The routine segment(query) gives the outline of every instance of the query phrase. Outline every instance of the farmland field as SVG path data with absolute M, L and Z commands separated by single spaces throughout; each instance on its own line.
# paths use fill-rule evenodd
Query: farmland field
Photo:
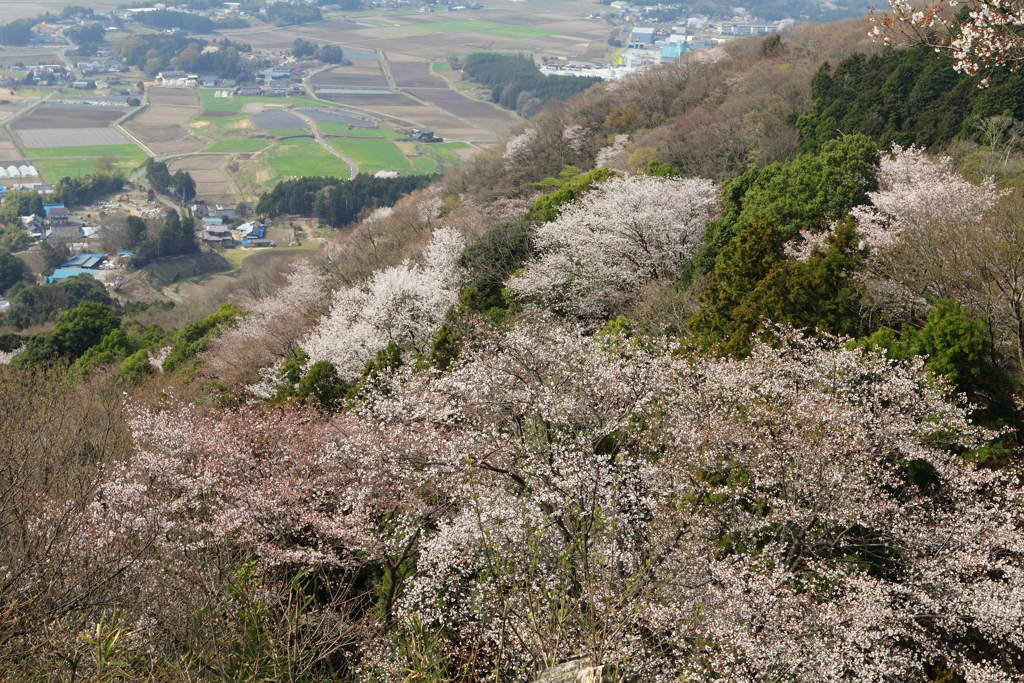
M 483 21 L 469 20 L 440 22 L 423 26 L 423 28 L 433 31 L 443 33 L 472 32 L 476 32 L 489 29 L 502 29 L 502 25 Z
M 143 151 L 134 144 L 120 144 L 118 145 L 65 147 L 42 148 L 33 148 L 31 152 L 32 156 L 41 158 L 54 157 L 75 157 L 79 156 L 95 158 L 102 155 L 111 155 L 121 157 L 145 157 Z
M 410 159 L 416 168 L 417 171 L 422 173 L 429 174 L 436 172 L 438 165 L 437 160 L 429 157 L 414 157 Z
M 36 160 L 32 162 L 40 172 L 46 182 L 56 182 L 64 177 L 74 177 L 90 175 L 94 172 L 96 162 L 95 158 L 82 158 L 80 159 L 60 159 Z M 145 157 L 121 157 L 128 160 L 117 163 L 114 167 L 123 175 L 127 175 L 134 168 L 142 163 Z
M 325 150 L 312 139 L 298 138 L 283 141 L 268 153 L 269 164 L 278 175 L 286 177 L 333 176 L 346 179 L 350 176 L 348 166 L 344 161 Z
M 447 87 L 445 81 L 430 75 L 430 63 L 425 61 L 414 62 L 410 61 L 394 61 L 389 63 L 390 70 L 397 86 L 402 87 L 424 87 L 428 88 L 437 87 Z
M 336 123 L 332 122 L 318 122 L 317 125 L 321 132 L 326 135 L 336 135 L 348 137 L 383 138 L 404 138 L 404 136 L 393 130 L 386 128 L 374 128 L 354 127 L 350 129 L 347 124 Z
M 304 128 L 304 121 L 296 115 L 286 111 L 275 110 L 271 110 L 250 116 L 250 119 L 258 130 L 275 130 Z
M 72 147 L 70 146 L 84 147 L 88 146 L 93 147 L 126 144 L 127 140 L 116 130 L 111 128 L 72 128 L 68 129 L 26 129 L 17 131 L 18 136 L 25 148 Z
M 148 96 L 150 104 L 160 104 L 190 106 L 199 106 L 194 89 L 177 88 L 151 87 L 148 91 Z
M 100 128 L 105 127 L 129 113 L 128 108 L 112 107 L 105 107 L 101 108 L 85 106 L 45 104 L 32 111 L 29 115 L 10 124 L 10 128 L 16 131 L 30 129 Z
M 379 170 L 409 170 L 413 168 L 394 142 L 384 139 L 362 138 L 358 139 L 336 139 L 331 141 L 331 145 L 360 165 L 360 171 L 369 172 L 375 172 Z
M 492 35 L 509 38 L 534 38 L 557 34 L 559 31 L 531 27 L 517 26 L 515 27 L 506 27 L 486 30 L 481 32 L 487 35 Z
M 218 141 L 204 151 L 211 152 L 225 152 L 229 153 L 236 152 L 250 152 L 257 151 L 274 143 L 269 140 L 222 140 Z
M 206 143 L 190 134 L 184 125 L 197 113 L 197 109 L 178 106 L 152 105 L 141 115 L 124 126 L 153 151 L 160 154 L 168 153 L 198 151 L 204 147 Z
M 233 206 L 240 200 L 235 191 L 233 183 L 228 179 L 223 168 L 229 157 L 222 155 L 193 155 L 172 160 L 168 164 L 169 169 L 172 174 L 179 170 L 189 172 L 195 180 L 197 187 L 197 198 L 212 203 L 226 204 Z

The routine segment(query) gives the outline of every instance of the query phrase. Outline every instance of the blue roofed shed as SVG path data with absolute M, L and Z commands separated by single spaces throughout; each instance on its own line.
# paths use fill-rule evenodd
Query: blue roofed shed
M 86 269 L 90 269 L 97 268 L 107 257 L 103 254 L 93 254 L 83 253 L 76 255 L 67 261 L 61 264 L 61 269 L 71 268 Z
M 90 272 L 79 269 L 66 269 L 62 268 L 60 269 L 56 269 L 53 274 L 43 279 L 45 284 L 50 284 L 56 281 L 79 275 L 85 275 L 92 277 Z

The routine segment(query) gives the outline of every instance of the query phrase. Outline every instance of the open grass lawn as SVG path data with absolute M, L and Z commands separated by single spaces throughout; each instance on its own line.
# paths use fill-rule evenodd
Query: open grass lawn
M 264 140 L 220 140 L 204 151 L 215 152 L 250 152 L 260 150 L 274 143 L 272 141 Z
M 480 32 L 486 34 L 513 39 L 530 38 L 540 37 L 557 34 L 558 31 L 543 29 L 535 27 L 523 26 L 507 26 L 505 27 L 485 30 Z
M 420 25 L 420 27 L 428 30 L 443 33 L 447 33 L 468 32 L 473 31 L 480 32 L 489 29 L 500 29 L 506 27 L 502 25 L 488 22 L 471 20 L 463 20 L 459 21 L 441 22 Z
M 46 182 L 54 183 L 65 177 L 78 177 L 93 174 L 95 167 L 95 159 L 83 158 L 81 159 L 68 160 L 58 159 L 37 161 L 33 163 L 41 174 Z M 134 160 L 119 163 L 115 166 L 121 174 L 127 176 L 132 169 L 142 163 L 144 157 L 139 157 Z
M 446 62 L 433 62 L 432 65 L 432 71 L 451 71 L 450 65 Z
M 412 166 L 394 142 L 389 140 L 364 138 L 362 139 L 337 139 L 330 142 L 334 147 L 357 163 L 363 172 L 371 172 L 369 167 L 375 167 L 374 173 L 378 170 L 413 170 Z
M 426 174 L 431 174 L 436 172 L 438 165 L 437 160 L 429 157 L 411 157 L 410 160 L 414 165 L 417 171 Z
M 230 249 L 226 249 L 220 252 L 220 253 L 232 266 L 236 271 L 240 269 L 244 260 L 249 257 L 256 254 L 263 253 L 263 250 L 252 250 L 235 247 Z M 302 237 L 300 246 L 291 247 L 287 247 L 280 245 L 274 249 L 275 252 L 286 251 L 312 251 L 320 248 L 320 243 Z
M 324 149 L 312 139 L 304 138 L 281 141 L 268 155 L 268 161 L 273 170 L 280 176 L 285 177 L 332 176 L 344 179 L 349 178 L 349 169 L 345 162 Z M 276 184 L 276 180 L 270 184 Z
M 374 128 L 354 127 L 350 129 L 347 124 L 334 122 L 316 122 L 322 133 L 326 135 L 339 135 L 348 137 L 400 139 L 405 137 L 393 130 L 385 128 Z
M 204 109 L 212 111 L 240 111 L 242 107 L 241 98 L 229 97 L 214 97 L 216 92 L 231 89 L 225 88 L 219 88 L 215 89 L 200 89 L 200 93 L 201 103 Z
M 132 144 L 122 144 L 120 145 L 112 145 L 69 147 L 39 148 L 32 148 L 29 152 L 32 157 L 91 157 L 95 163 L 97 157 L 104 155 L 111 155 L 121 157 L 145 157 L 141 149 Z

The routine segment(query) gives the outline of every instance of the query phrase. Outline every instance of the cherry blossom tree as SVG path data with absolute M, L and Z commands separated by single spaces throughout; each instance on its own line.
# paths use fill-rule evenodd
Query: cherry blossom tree
M 614 137 L 613 143 L 599 150 L 595 159 L 595 168 L 610 167 L 608 168 L 616 167 L 621 160 L 624 152 L 630 141 L 629 135 L 625 134 L 619 134 Z
M 534 128 L 528 128 L 523 132 L 509 138 L 506 143 L 502 158 L 504 159 L 506 167 L 514 168 L 526 162 L 532 157 L 533 151 L 533 147 L 539 136 L 538 131 Z
M 675 355 L 671 345 L 607 334 L 588 337 L 576 328 L 543 319 L 498 336 L 472 352 L 448 376 L 401 375 L 365 409 L 390 434 L 419 433 L 417 440 L 398 440 L 421 452 L 417 466 L 443 479 L 452 509 L 422 546 L 417 571 L 399 604 L 399 619 L 412 641 L 438 649 L 450 680 L 479 680 L 488 673 L 507 680 L 531 680 L 536 671 L 573 656 L 585 655 L 617 677 L 656 681 L 697 680 L 927 680 L 936 666 L 975 680 L 1021 680 L 1019 621 L 1024 617 L 1024 541 L 1016 527 L 1024 495 L 1013 474 L 978 470 L 953 452 L 990 439 L 919 361 L 902 365 L 877 354 L 801 339 L 782 329 L 779 348 L 756 344 L 752 357 L 740 361 Z M 409 672 L 408 652 L 393 641 L 372 647 L 373 666 L 382 678 L 398 681 Z
M 990 177 L 975 185 L 969 182 L 952 169 L 952 160 L 946 156 L 932 158 L 925 155 L 925 149 L 912 146 L 905 148 L 893 143 L 891 154 L 881 156 L 877 176 L 879 187 L 878 192 L 867 192 L 872 204 L 853 207 L 851 214 L 858 220 L 858 227 L 871 247 L 878 249 L 892 244 L 903 231 L 934 222 L 943 222 L 951 233 L 977 223 L 993 208 L 1002 194 Z
M 636 176 L 627 178 L 613 178 L 564 208 L 557 219 L 538 228 L 536 242 L 542 255 L 527 266 L 521 275 L 510 280 L 509 285 L 519 297 L 537 301 L 560 312 L 584 318 L 599 318 L 629 298 L 645 282 L 674 274 L 683 260 L 694 253 L 701 241 L 705 224 L 718 214 L 717 190 L 711 181 L 699 179 L 677 179 Z
M 562 137 L 566 142 L 571 150 L 575 152 L 581 152 L 586 148 L 590 131 L 585 127 L 579 124 L 574 124 L 563 128 Z
M 872 8 L 871 15 L 874 25 L 870 35 L 882 38 L 888 44 L 898 35 L 906 36 L 916 42 L 950 54 L 954 60 L 954 69 L 971 75 L 986 74 L 979 87 L 987 87 L 992 69 L 1003 67 L 1015 71 L 1024 60 L 1024 39 L 1019 30 L 1024 21 L 1024 4 L 1016 0 L 974 0 L 965 3 L 959 0 L 916 2 L 905 0 L 889 0 L 890 11 L 877 14 Z M 968 12 L 962 21 L 957 16 L 962 6 Z
M 435 231 L 423 257 L 423 265 L 409 263 L 375 272 L 364 285 L 340 289 L 335 295 L 331 310 L 301 343 L 311 361 L 328 360 L 334 364 L 343 379 L 351 380 L 359 376 L 366 362 L 391 342 L 421 353 L 427 350 L 425 346 L 442 323 L 446 310 L 457 301 L 460 274 L 456 261 L 465 243 L 461 235 L 452 229 L 444 228 Z
M 894 146 L 891 155 L 882 157 L 878 171 L 879 190 L 868 194 L 872 204 L 858 207 L 851 211 L 873 252 L 862 280 L 874 307 L 885 316 L 905 319 L 926 310 L 930 300 L 956 298 L 987 317 L 994 329 L 1017 350 L 1018 362 L 1024 364 L 1024 282 L 1022 275 L 1022 238 L 1019 222 L 1019 201 L 998 189 L 990 177 L 975 185 L 954 172 L 949 157 L 927 157 L 922 149 Z
M 327 295 L 325 280 L 315 265 L 306 258 L 295 262 L 282 285 L 269 295 L 259 299 L 243 301 L 240 305 L 246 312 L 244 316 L 239 317 L 233 327 L 227 329 L 211 342 L 209 350 L 204 354 L 207 374 L 227 382 L 252 380 L 253 369 L 273 363 L 276 359 L 294 357 L 298 343 L 307 329 L 323 310 L 323 303 Z

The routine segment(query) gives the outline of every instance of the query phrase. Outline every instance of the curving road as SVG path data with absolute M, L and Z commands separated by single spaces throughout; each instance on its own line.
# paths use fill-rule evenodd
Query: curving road
M 314 135 L 315 140 L 334 155 L 346 162 L 350 170 L 350 179 L 354 178 L 358 175 L 359 171 L 358 165 L 351 159 L 341 153 L 328 143 L 316 124 L 316 121 L 310 117 L 291 108 L 289 112 L 298 116 L 305 121 Z

